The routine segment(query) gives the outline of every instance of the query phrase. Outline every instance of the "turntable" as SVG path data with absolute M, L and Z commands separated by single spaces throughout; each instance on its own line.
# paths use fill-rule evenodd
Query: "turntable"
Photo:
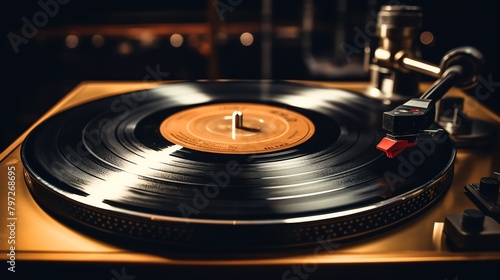
M 90 278 L 118 279 L 186 277 L 297 279 L 324 277 L 336 279 L 370 277 L 426 278 L 431 269 L 436 279 L 463 279 L 476 277 L 479 270 L 489 277 L 500 260 L 500 230 L 498 211 L 498 181 L 491 176 L 499 169 L 497 132 L 499 119 L 462 90 L 476 85 L 482 61 L 481 54 L 470 46 L 449 51 L 439 66 L 425 62 L 400 45 L 401 35 L 413 36 L 408 25 L 419 11 L 413 7 L 385 7 L 379 14 L 379 29 L 388 31 L 373 58 L 371 83 L 248 80 L 178 81 L 163 83 L 121 82 L 84 82 L 71 92 L 1 154 L 2 182 L 1 197 L 6 206 L 0 215 L 8 230 L 3 233 L 1 247 L 4 270 L 12 276 L 39 275 Z M 438 78 L 434 84 L 418 83 L 416 72 Z

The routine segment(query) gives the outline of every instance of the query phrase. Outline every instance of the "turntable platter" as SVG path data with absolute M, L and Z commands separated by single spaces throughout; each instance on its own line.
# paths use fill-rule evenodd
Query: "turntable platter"
M 446 133 L 419 136 L 418 145 L 391 160 L 374 147 L 386 135 L 380 128 L 382 113 L 392 108 L 353 92 L 280 82 L 260 81 L 229 81 L 225 82 L 180 82 L 97 100 L 64 111 L 43 122 L 30 133 L 22 145 L 21 156 L 29 189 L 41 207 L 65 221 L 102 233 L 167 245 L 201 247 L 234 248 L 302 246 L 315 243 L 316 239 L 345 240 L 371 234 L 404 221 L 427 208 L 445 193 L 452 179 L 455 148 Z

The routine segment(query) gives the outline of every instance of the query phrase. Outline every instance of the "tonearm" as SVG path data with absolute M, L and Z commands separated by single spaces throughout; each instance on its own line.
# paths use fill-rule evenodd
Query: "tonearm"
M 479 50 L 469 46 L 457 48 L 447 52 L 443 57 L 439 66 L 420 59 L 413 38 L 416 34 L 416 30 L 420 27 L 420 8 L 416 6 L 383 6 L 378 16 L 377 31 L 380 42 L 374 53 L 371 70 L 372 79 L 370 88 L 371 92 L 378 92 L 384 99 L 399 100 L 408 100 L 394 109 L 383 114 L 382 127 L 388 133 L 377 146 L 378 149 L 384 151 L 389 158 L 393 158 L 407 148 L 416 145 L 417 134 L 432 134 L 437 132 L 441 129 L 432 130 L 428 128 L 435 122 L 436 110 L 435 104 L 453 87 L 466 90 L 476 86 L 484 63 L 483 56 Z M 407 99 L 419 92 L 417 74 L 423 74 L 438 79 L 420 97 Z

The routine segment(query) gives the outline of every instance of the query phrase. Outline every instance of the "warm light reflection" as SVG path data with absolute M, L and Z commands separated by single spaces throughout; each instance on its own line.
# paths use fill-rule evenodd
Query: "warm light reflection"
M 241 34 L 240 39 L 241 44 L 245 46 L 249 46 L 253 44 L 254 38 L 252 34 L 248 32 L 245 32 Z
M 378 48 L 380 49 L 376 49 L 374 55 L 377 59 L 386 60 L 390 59 L 391 55 L 392 54 L 388 51 L 383 49 Z
M 132 51 L 132 45 L 128 42 L 123 42 L 118 45 L 118 53 L 123 55 L 127 55 L 131 53 Z
M 433 43 L 434 41 L 434 35 L 429 31 L 425 31 L 420 34 L 420 42 L 425 45 L 429 45 Z
M 103 46 L 104 44 L 104 37 L 101 35 L 100 35 L 97 34 L 92 36 L 91 41 L 92 45 L 96 48 L 99 48 Z
M 299 38 L 301 30 L 300 29 L 298 26 L 279 26 L 281 27 L 276 27 L 276 35 L 278 38 L 289 39 L 295 39 Z
M 405 65 L 410 69 L 419 69 L 423 70 L 429 75 L 436 76 L 434 77 L 439 77 L 441 72 L 441 68 L 439 66 L 431 65 L 427 63 L 417 60 L 410 58 L 405 57 L 402 61 L 404 65 Z
M 434 225 L 432 236 L 432 242 L 435 248 L 439 251 L 441 251 L 442 247 L 442 241 L 443 235 L 444 223 L 442 222 L 435 222 Z
M 157 38 L 156 37 L 154 34 L 147 32 L 141 32 L 138 38 L 142 47 L 150 47 L 154 46 Z
M 183 45 L 184 39 L 182 35 L 178 34 L 174 34 L 170 36 L 170 43 L 173 47 L 177 48 Z
M 320 215 L 303 217 L 286 219 L 283 220 L 284 223 L 301 223 L 311 221 L 315 221 L 329 219 L 335 218 L 339 217 L 352 215 L 357 213 L 361 213 L 377 208 L 377 206 L 375 205 L 369 205 L 371 206 L 362 207 L 350 210 L 336 212 Z
M 75 48 L 77 47 L 79 43 L 79 39 L 78 36 L 74 35 L 68 35 L 65 39 L 65 43 L 68 48 Z

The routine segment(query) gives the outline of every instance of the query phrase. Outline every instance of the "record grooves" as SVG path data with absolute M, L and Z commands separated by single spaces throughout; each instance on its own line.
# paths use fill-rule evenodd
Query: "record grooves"
M 314 244 L 317 237 L 333 240 L 344 240 L 366 235 L 399 223 L 424 210 L 445 193 L 452 180 L 455 149 L 446 133 L 429 136 L 418 136 L 420 145 L 403 153 L 397 159 L 389 159 L 374 147 L 385 134 L 380 127 L 382 113 L 392 108 L 358 94 L 342 90 L 318 88 L 282 82 L 258 81 L 230 81 L 226 82 L 182 82 L 169 84 L 145 91 L 132 92 L 87 103 L 60 113 L 43 122 L 29 134 L 22 146 L 21 155 L 29 188 L 36 200 L 44 209 L 89 228 L 129 238 L 179 246 L 226 247 L 290 247 Z M 242 113 L 243 127 L 231 126 L 231 109 L 218 114 L 218 106 L 235 108 Z M 199 121 L 175 128 L 177 121 L 167 121 L 174 116 L 183 117 L 186 112 L 201 116 Z M 168 133 L 194 133 L 178 143 L 167 137 Z M 222 145 L 226 152 L 216 152 Z M 195 142 L 191 147 L 182 146 Z

